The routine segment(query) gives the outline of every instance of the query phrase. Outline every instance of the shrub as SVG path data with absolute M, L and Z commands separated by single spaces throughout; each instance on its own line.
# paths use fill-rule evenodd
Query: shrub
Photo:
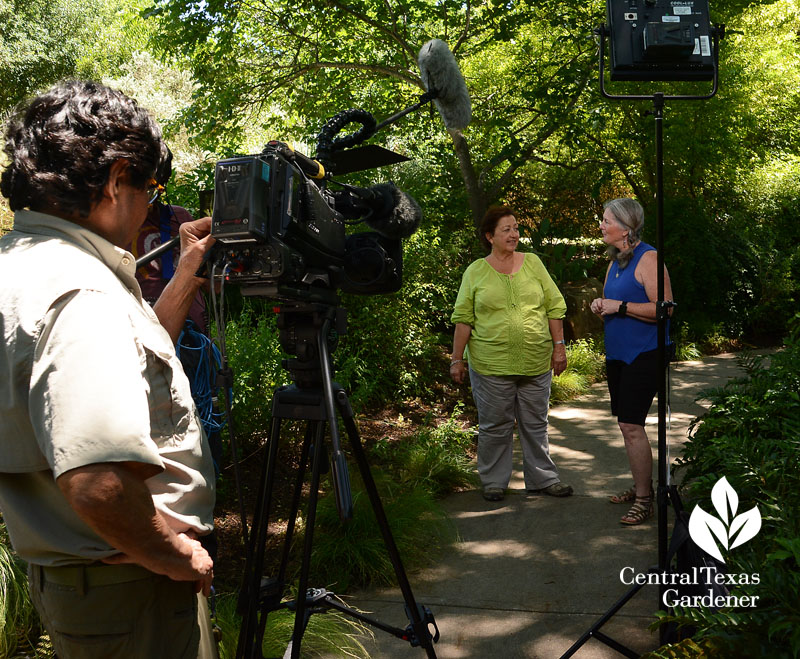
M 758 595 L 758 607 L 751 609 L 711 611 L 704 609 L 679 610 L 672 619 L 697 628 L 696 641 L 707 639 L 723 649 L 721 656 L 787 657 L 800 655 L 800 487 L 800 319 L 798 315 L 784 350 L 771 356 L 768 366 L 763 358 L 746 357 L 742 361 L 748 376 L 704 395 L 713 402 L 709 412 L 694 427 L 676 467 L 685 471 L 685 486 L 692 501 L 706 502 L 710 497 L 710 489 L 724 475 L 742 500 L 755 501 L 762 515 L 762 527 L 757 536 L 730 555 L 727 566 L 730 573 L 760 573 L 760 583 L 737 587 L 737 595 Z M 684 654 L 663 656 L 696 656 Z
M 551 403 L 563 402 L 584 394 L 592 384 L 605 378 L 605 355 L 596 347 L 593 339 L 582 339 L 571 342 L 567 347 L 567 369 L 561 374 L 553 378 L 551 394 Z
M 24 564 L 14 553 L 9 540 L 4 523 L 0 516 L 0 657 L 12 657 L 18 646 L 22 645 L 28 648 L 35 646 L 38 633 L 38 618 L 28 595 L 28 582 Z
M 458 402 L 449 419 L 437 427 L 423 425 L 411 436 L 402 440 L 391 440 L 384 438 L 373 447 L 372 454 L 383 464 L 391 466 L 395 478 L 407 488 L 421 487 L 436 499 L 461 488 L 478 485 L 471 454 L 476 440 L 474 430 L 464 430 L 457 419 L 462 413 L 463 403 Z
M 264 301 L 244 299 L 236 316 L 227 320 L 225 330 L 225 345 L 228 361 L 234 375 L 233 396 L 233 407 L 234 429 L 238 436 L 246 437 L 267 429 L 269 424 L 272 396 L 275 389 L 289 381 L 289 374 L 280 367 L 283 355 L 279 341 L 275 315 Z
M 366 492 L 359 478 L 352 478 L 353 517 L 346 521 L 340 520 L 333 493 L 329 494 L 319 500 L 314 540 L 314 549 L 311 561 L 311 574 L 323 584 L 344 593 L 351 588 L 372 585 L 389 585 L 395 583 L 395 573 Z M 405 569 L 410 571 L 428 564 L 443 544 L 452 539 L 454 531 L 452 525 L 427 491 L 419 486 L 409 489 L 396 484 L 382 474 L 376 473 L 375 478 L 391 531 Z M 299 536 L 296 545 L 301 546 L 302 540 Z
M 676 355 L 678 361 L 691 361 L 700 359 L 702 354 L 696 343 L 689 338 L 688 326 L 685 324 L 677 325 L 677 331 L 672 337 L 677 347 Z
M 429 395 L 446 371 L 446 364 L 440 369 L 431 366 L 442 360 L 439 332 L 450 331 L 449 318 L 458 289 L 463 268 L 463 251 L 469 235 L 466 231 L 445 236 L 437 228 L 425 227 L 404 242 L 403 287 L 398 293 L 372 296 L 343 295 L 343 304 L 348 310 L 348 333 L 335 357 L 338 381 L 349 390 L 351 401 L 357 406 Z

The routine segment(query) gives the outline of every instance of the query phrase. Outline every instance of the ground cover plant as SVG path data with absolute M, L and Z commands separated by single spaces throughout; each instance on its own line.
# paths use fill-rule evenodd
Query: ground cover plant
M 724 475 L 742 501 L 755 502 L 762 516 L 762 528 L 755 537 L 728 554 L 725 564 L 729 573 L 760 574 L 760 582 L 735 587 L 736 595 L 759 596 L 758 607 L 714 611 L 703 608 L 680 609 L 667 619 L 697 629 L 694 637 L 659 651 L 653 657 L 696 657 L 699 648 L 709 656 L 743 656 L 775 659 L 800 656 L 800 316 L 796 316 L 784 349 L 768 357 L 746 357 L 741 360 L 747 371 L 746 377 L 706 394 L 712 403 L 709 412 L 696 424 L 677 464 L 684 477 L 684 489 L 690 506 L 699 503 L 713 509 L 709 502 L 711 488 Z
M 340 656 L 354 659 L 369 658 L 368 654 L 361 641 L 372 634 L 370 628 L 354 619 L 332 610 L 323 614 L 311 616 L 308 626 L 302 640 L 302 651 L 304 657 Z M 235 659 L 241 618 L 236 611 L 236 594 L 227 594 L 217 598 L 215 621 L 221 632 L 221 641 L 219 645 L 220 659 Z M 292 637 L 295 615 L 286 609 L 270 613 L 264 636 L 262 647 L 263 656 L 268 657 L 282 656 L 288 640 Z
M 553 378 L 551 394 L 551 403 L 563 403 L 586 392 L 591 385 L 605 378 L 605 358 L 601 348 L 598 348 L 593 338 L 574 340 L 567 345 L 567 369 L 561 374 Z

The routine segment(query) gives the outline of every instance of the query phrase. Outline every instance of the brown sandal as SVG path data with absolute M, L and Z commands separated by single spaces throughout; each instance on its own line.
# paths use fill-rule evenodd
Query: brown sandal
M 614 504 L 629 503 L 635 501 L 636 497 L 635 492 L 635 485 L 630 487 L 630 488 L 619 494 L 613 495 L 609 498 L 609 501 Z
M 620 520 L 621 524 L 633 526 L 641 524 L 648 519 L 654 514 L 653 499 L 653 495 L 645 497 L 636 497 L 634 503 L 625 515 Z

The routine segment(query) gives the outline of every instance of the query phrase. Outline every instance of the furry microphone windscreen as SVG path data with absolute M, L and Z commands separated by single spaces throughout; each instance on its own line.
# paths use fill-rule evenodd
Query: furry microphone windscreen
M 370 192 L 376 196 L 382 198 L 382 207 L 379 212 L 365 219 L 365 223 L 380 234 L 391 239 L 404 239 L 410 237 L 419 227 L 422 217 L 422 211 L 418 203 L 409 195 L 398 188 L 391 182 L 380 183 L 370 187 Z
M 471 102 L 465 81 L 454 56 L 445 42 L 438 39 L 433 39 L 425 44 L 420 51 L 418 58 L 422 81 L 427 91 L 436 93 L 434 103 L 438 109 L 446 128 L 462 130 L 468 125 L 471 119 Z

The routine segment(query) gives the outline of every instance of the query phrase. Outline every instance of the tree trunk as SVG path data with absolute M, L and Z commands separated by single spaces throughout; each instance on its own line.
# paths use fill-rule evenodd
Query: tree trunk
M 487 207 L 486 198 L 473 165 L 468 144 L 461 131 L 456 129 L 448 129 L 454 146 L 454 150 L 458 160 L 468 199 L 474 226 L 479 227 Z

